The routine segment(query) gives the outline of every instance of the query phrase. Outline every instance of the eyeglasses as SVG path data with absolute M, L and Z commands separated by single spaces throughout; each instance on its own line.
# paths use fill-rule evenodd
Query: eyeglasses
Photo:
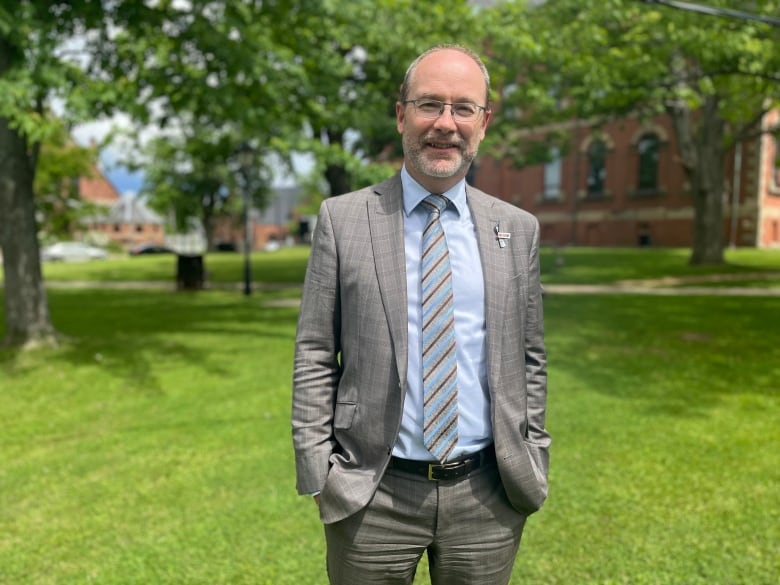
M 482 110 L 486 112 L 487 108 L 471 102 L 449 103 L 431 99 L 426 98 L 422 99 L 402 100 L 403 104 L 413 104 L 417 114 L 424 118 L 431 119 L 435 119 L 441 116 L 444 112 L 445 106 L 450 106 L 452 115 L 455 120 L 461 122 L 472 122 Z

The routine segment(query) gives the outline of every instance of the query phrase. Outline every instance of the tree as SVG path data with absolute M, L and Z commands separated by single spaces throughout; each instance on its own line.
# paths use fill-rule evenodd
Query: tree
M 767 112 L 780 104 L 780 29 L 764 24 L 676 11 L 631 0 L 588 1 L 558 0 L 530 8 L 514 2 L 506 2 L 497 10 L 491 46 L 497 68 L 504 72 L 505 87 L 498 119 L 506 144 L 512 145 L 513 128 L 576 118 L 596 121 L 635 112 L 647 116 L 665 112 L 670 116 L 694 202 L 695 216 L 691 264 L 715 264 L 723 262 L 724 236 L 723 232 L 724 162 L 726 154 L 737 143 L 767 130 L 761 126 Z M 778 9 L 777 0 L 758 0 L 749 4 L 757 14 L 774 15 Z M 534 43 L 518 41 L 515 29 L 505 27 L 518 22 L 534 31 Z M 726 1 L 710 1 L 709 5 L 726 6 Z
M 74 143 L 65 126 L 61 125 L 59 130 L 41 144 L 39 162 L 34 183 L 36 217 L 38 221 L 39 238 L 44 239 L 70 238 L 81 228 L 84 220 L 99 213 L 99 207 L 82 199 L 79 192 L 79 177 L 91 177 L 97 167 L 98 148 L 80 146 Z
M 139 2 L 135 0 L 77 0 L 54 2 L 47 0 L 22 0 L 0 5 L 0 219 L 0 245 L 3 255 L 6 344 L 21 345 L 55 341 L 56 335 L 51 323 L 40 264 L 33 188 L 41 142 L 54 133 L 58 126 L 47 114 L 56 101 L 65 105 L 61 117 L 68 123 L 94 119 L 121 109 L 138 122 L 167 127 L 175 123 L 202 128 L 217 128 L 231 119 L 239 131 L 266 141 L 298 110 L 287 98 L 301 83 L 294 55 L 279 39 L 290 35 L 279 25 L 295 2 L 213 1 L 207 0 Z
M 395 127 L 395 105 L 401 80 L 410 61 L 433 44 L 458 42 L 478 48 L 483 38 L 481 22 L 472 4 L 466 0 L 453 0 L 421 3 L 410 0 L 356 0 L 349 2 L 324 1 L 297 13 L 288 20 L 290 27 L 300 33 L 294 38 L 292 47 L 305 71 L 306 83 L 299 88 L 297 99 L 306 114 L 306 133 L 296 146 L 300 150 L 313 153 L 327 185 L 327 195 L 337 195 L 365 185 L 364 180 L 394 172 L 392 167 L 365 170 L 367 160 L 380 163 L 400 159 L 400 143 Z
M 162 214 L 173 213 L 176 230 L 188 231 L 190 218 L 198 218 L 204 229 L 209 249 L 214 249 L 214 220 L 221 216 L 233 215 L 241 208 L 244 185 L 238 185 L 237 178 L 239 173 L 236 140 L 232 135 L 190 130 L 180 135 L 155 138 L 148 146 L 149 162 L 144 166 L 145 174 L 144 184 L 141 194 L 148 198 L 152 207 Z M 271 172 L 264 158 L 265 151 L 259 147 L 251 150 L 253 161 L 251 205 L 262 210 L 267 204 L 268 187 L 271 182 Z
M 398 86 L 407 64 L 418 52 L 437 42 L 477 40 L 481 38 L 472 7 L 464 0 L 423 6 L 406 0 L 360 0 L 350 3 L 327 1 L 313 3 L 298 0 L 284 3 L 264 3 L 239 14 L 213 10 L 207 14 L 210 26 L 220 32 L 226 22 L 232 23 L 231 33 L 241 41 L 233 56 L 226 55 L 218 60 L 193 52 L 191 44 L 168 38 L 157 43 L 155 53 L 168 57 L 189 50 L 190 69 L 182 72 L 193 80 L 196 94 L 165 102 L 165 122 L 174 129 L 165 145 L 158 140 L 148 161 L 146 193 L 156 209 L 175 208 L 181 220 L 193 215 L 205 220 L 218 212 L 212 204 L 229 205 L 233 188 L 228 175 L 219 189 L 213 179 L 216 169 L 225 165 L 226 150 L 198 149 L 196 162 L 189 141 L 204 144 L 217 135 L 231 135 L 236 145 L 250 139 L 261 162 L 274 153 L 288 163 L 291 151 L 312 153 L 316 162 L 312 172 L 323 179 L 321 188 L 328 194 L 338 194 L 392 174 L 396 168 L 381 161 L 401 158 L 394 120 Z M 250 79 L 252 72 L 245 69 L 250 62 L 264 81 L 262 87 L 253 89 L 235 82 L 237 78 Z M 260 65 L 250 55 L 268 53 L 267 45 L 275 51 L 269 70 L 258 72 Z M 209 170 L 210 182 L 192 182 L 197 169 Z M 231 36 L 214 41 L 221 51 L 231 46 Z M 193 190 L 208 185 L 219 198 L 204 192 L 196 195 Z M 156 84 L 171 77 L 165 69 L 152 83 Z M 205 81 L 211 77 L 220 79 L 210 91 Z M 231 64 L 217 75 L 215 64 Z M 201 71 L 203 63 L 211 67 L 207 76 Z M 172 170 L 176 168 L 187 168 L 186 175 Z M 255 203 L 263 203 L 262 188 Z M 177 132 L 187 140 L 176 139 Z
M 5 2 L 0 9 L 0 246 L 3 255 L 5 316 L 6 327 L 5 344 L 54 343 L 55 333 L 51 323 L 40 263 L 33 186 L 42 141 L 56 134 L 61 125 L 49 115 L 51 98 L 67 93 L 79 95 L 82 79 L 81 71 L 63 52 L 63 43 L 84 28 L 93 26 L 100 21 L 102 10 L 90 2 L 74 2 L 60 10 L 49 2 L 37 1 L 20 1 L 10 12 Z M 69 7 L 79 17 L 63 16 Z
M 153 107 L 137 112 L 136 118 L 143 121 L 145 116 L 163 129 L 161 135 L 148 144 L 137 143 L 138 151 L 145 154 L 139 159 L 125 161 L 135 168 L 143 168 L 145 176 L 143 192 L 153 208 L 165 213 L 173 210 L 178 228 L 183 229 L 192 217 L 202 221 L 210 245 L 214 218 L 229 209 L 235 197 L 237 175 L 235 156 L 240 144 L 250 143 L 256 156 L 254 204 L 262 208 L 271 181 L 266 158 L 272 153 L 288 154 L 303 125 L 299 94 L 306 81 L 304 72 L 290 46 L 296 36 L 290 34 L 289 19 L 304 11 L 308 3 L 291 0 L 271 3 L 245 1 L 193 2 L 176 27 L 164 26 L 166 34 L 161 36 L 156 23 L 151 23 L 141 36 L 122 35 L 116 42 L 119 61 L 103 63 L 117 77 L 136 54 L 147 55 L 136 74 L 138 88 L 154 97 Z

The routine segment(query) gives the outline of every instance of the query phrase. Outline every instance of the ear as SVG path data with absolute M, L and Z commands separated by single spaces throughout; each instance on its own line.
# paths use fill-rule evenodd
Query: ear
M 402 134 L 404 129 L 405 117 L 405 113 L 406 109 L 404 104 L 397 100 L 396 105 L 397 127 L 397 131 Z
M 487 127 L 489 123 L 492 118 L 492 110 L 486 110 L 484 114 L 483 119 L 481 123 L 480 134 L 481 132 L 481 139 L 484 139 Z

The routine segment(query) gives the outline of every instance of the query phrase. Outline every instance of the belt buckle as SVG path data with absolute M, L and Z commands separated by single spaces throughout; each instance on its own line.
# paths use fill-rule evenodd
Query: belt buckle
M 460 461 L 455 461 L 442 464 L 438 463 L 432 463 L 428 464 L 428 468 L 427 479 L 431 481 L 439 481 L 440 478 L 434 477 L 434 471 L 453 469 L 456 469 L 462 466 L 466 462 Z

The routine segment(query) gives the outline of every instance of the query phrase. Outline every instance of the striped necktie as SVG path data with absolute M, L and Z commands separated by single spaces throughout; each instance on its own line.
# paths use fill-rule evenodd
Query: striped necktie
M 437 460 L 444 462 L 457 442 L 457 429 L 458 407 L 456 378 L 457 370 L 455 343 L 452 280 L 447 244 L 440 220 L 440 215 L 449 201 L 441 195 L 430 195 L 422 201 L 429 214 L 422 238 L 421 270 L 422 300 L 422 352 L 424 407 L 423 444 Z

